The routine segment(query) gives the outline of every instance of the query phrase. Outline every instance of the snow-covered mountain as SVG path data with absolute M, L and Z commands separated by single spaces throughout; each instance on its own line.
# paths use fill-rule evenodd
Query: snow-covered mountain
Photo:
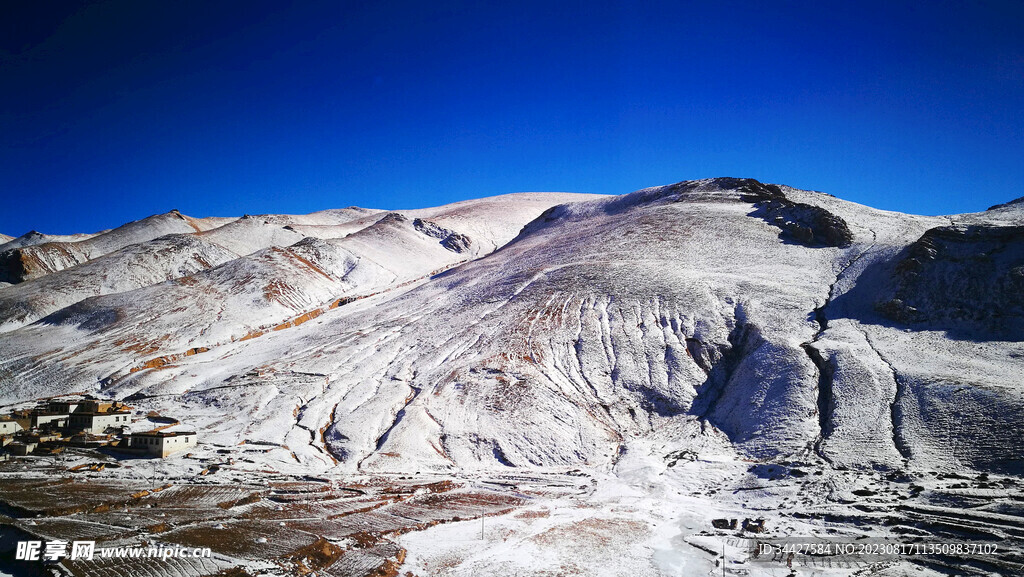
M 567 465 L 612 466 L 634 437 L 656 436 L 686 451 L 734 450 L 749 458 L 816 457 L 842 467 L 967 466 L 990 471 L 1022 473 L 1024 452 L 1014 430 L 1024 419 L 1021 388 L 1024 205 L 1011 203 L 975 215 L 926 217 L 879 211 L 818 193 L 724 177 L 647 189 L 619 197 L 521 193 L 428 209 L 389 212 L 348 209 L 303 216 L 247 216 L 237 219 L 193 219 L 174 211 L 80 240 L 12 241 L 3 258 L 25 264 L 19 283 L 0 289 L 0 388 L 6 403 L 82 390 L 141 403 L 183 403 L 208 433 L 228 443 L 256 440 L 285 444 L 296 434 L 306 439 L 298 457 L 308 466 L 372 471 Z M 325 433 L 308 440 L 308 429 Z
M 427 209 L 384 211 L 351 208 L 300 216 L 270 215 L 198 220 L 173 211 L 92 236 L 57 239 L 32 233 L 0 246 L 7 285 L 0 288 L 0 399 L 6 406 L 71 392 L 87 392 L 178 417 L 202 432 L 203 442 L 229 453 L 246 444 L 267 447 L 252 468 L 325 474 L 497 474 L 510 471 L 592 471 L 652 489 L 652 479 L 680 461 L 818 467 L 821 490 L 846 503 L 845 471 L 927 474 L 945 472 L 1024 476 L 1024 388 L 1024 204 L 1017 200 L 976 214 L 931 217 L 880 211 L 817 192 L 722 177 L 645 189 L 621 196 L 523 192 Z

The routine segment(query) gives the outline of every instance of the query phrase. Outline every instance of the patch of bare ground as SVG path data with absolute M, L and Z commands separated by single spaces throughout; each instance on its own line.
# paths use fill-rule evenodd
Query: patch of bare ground
M 531 519 L 546 518 L 550 517 L 550 510 L 546 509 L 542 509 L 540 510 L 531 510 L 523 511 L 515 515 L 515 518 L 520 519 Z
M 289 556 L 298 550 L 315 543 L 320 537 L 298 529 L 293 526 L 282 526 L 275 522 L 240 520 L 226 520 L 220 523 L 204 523 L 191 525 L 158 535 L 160 540 L 176 543 L 190 547 L 208 547 L 216 553 L 238 558 L 257 560 Z
M 399 575 L 401 567 L 405 560 L 406 551 L 392 542 L 384 542 L 372 546 L 348 549 L 335 564 L 325 569 L 321 574 L 336 577 L 360 576 L 367 577 L 393 577 Z
M 56 479 L 5 479 L 0 486 L 0 500 L 9 506 L 39 515 L 54 516 L 93 512 L 101 513 L 113 507 L 133 504 L 166 487 L 153 487 L 147 484 L 132 482 L 78 480 L 70 477 Z
M 308 495 L 329 493 L 331 489 L 331 485 L 323 482 L 289 481 L 287 482 L 274 482 L 269 484 L 271 491 L 276 494 L 285 494 Z
M 539 545 L 553 547 L 572 542 L 578 548 L 582 549 L 589 548 L 594 549 L 605 548 L 613 544 L 619 544 L 636 541 L 645 537 L 649 532 L 647 525 L 639 521 L 624 519 L 590 518 L 572 524 L 558 525 L 529 538 Z
M 246 498 L 250 498 L 253 493 L 253 487 L 233 485 L 200 485 L 182 484 L 169 487 L 163 491 L 153 494 L 144 500 L 143 504 L 161 508 L 210 509 L 224 504 L 237 503 Z
M 34 533 L 49 539 L 73 541 L 78 540 L 91 540 L 99 542 L 122 538 L 131 531 L 117 524 L 109 524 L 70 517 L 47 518 L 35 519 L 31 527 Z
M 311 573 L 321 570 L 334 564 L 344 555 L 344 549 L 324 539 L 320 538 L 311 544 L 301 548 L 288 555 L 287 559 L 293 562 L 296 572 L 303 574 Z

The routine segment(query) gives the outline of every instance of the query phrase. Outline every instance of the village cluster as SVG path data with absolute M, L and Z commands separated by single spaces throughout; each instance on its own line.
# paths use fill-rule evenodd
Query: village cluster
M 165 430 L 179 425 L 178 420 L 153 414 L 133 420 L 132 408 L 120 402 L 85 398 L 56 398 L 40 402 L 33 408 L 13 411 L 0 417 L 0 444 L 8 455 L 21 456 L 32 454 L 58 454 L 69 446 L 97 448 L 104 447 L 136 456 L 163 457 L 194 447 L 197 441 L 197 434 L 193 431 Z

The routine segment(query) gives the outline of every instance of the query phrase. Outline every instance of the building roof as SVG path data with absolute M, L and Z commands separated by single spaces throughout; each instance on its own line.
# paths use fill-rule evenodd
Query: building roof
M 104 411 L 98 412 L 94 411 L 80 412 L 75 412 L 70 415 L 72 416 L 93 416 L 116 415 L 120 415 L 131 414 L 131 410 L 111 410 L 109 411 Z
M 198 434 L 194 431 L 177 431 L 173 432 L 157 431 L 150 431 L 146 432 L 131 433 L 133 437 L 169 437 L 193 435 Z

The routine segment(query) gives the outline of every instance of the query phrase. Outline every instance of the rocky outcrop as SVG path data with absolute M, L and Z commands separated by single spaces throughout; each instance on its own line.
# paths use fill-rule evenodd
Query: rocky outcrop
M 441 245 L 447 249 L 457 253 L 464 253 L 470 250 L 472 243 L 469 237 L 460 233 L 453 233 L 441 241 Z
M 740 193 L 740 200 L 753 203 L 756 209 L 751 215 L 762 219 L 769 224 L 781 229 L 780 238 L 807 246 L 823 246 L 844 248 L 850 246 L 853 240 L 853 235 L 844 219 L 821 207 L 789 200 L 778 185 L 764 184 L 752 179 L 718 179 L 719 181 L 735 180 L 725 184 L 735 187 Z
M 452 232 L 428 220 L 417 218 L 413 222 L 414 228 L 421 233 L 438 239 L 444 239 Z
M 876 303 L 876 309 L 890 320 L 905 324 L 924 324 L 945 328 L 973 328 L 986 330 L 1001 338 L 1024 341 L 1024 253 L 1024 226 L 972 226 L 941 226 L 928 230 L 921 238 L 906 248 L 895 264 L 890 295 Z
M 448 250 L 460 254 L 469 251 L 472 246 L 472 242 L 470 238 L 463 234 L 455 232 L 440 226 L 431 221 L 419 218 L 416 218 L 413 222 L 414 228 L 421 233 L 439 239 L 442 246 Z

